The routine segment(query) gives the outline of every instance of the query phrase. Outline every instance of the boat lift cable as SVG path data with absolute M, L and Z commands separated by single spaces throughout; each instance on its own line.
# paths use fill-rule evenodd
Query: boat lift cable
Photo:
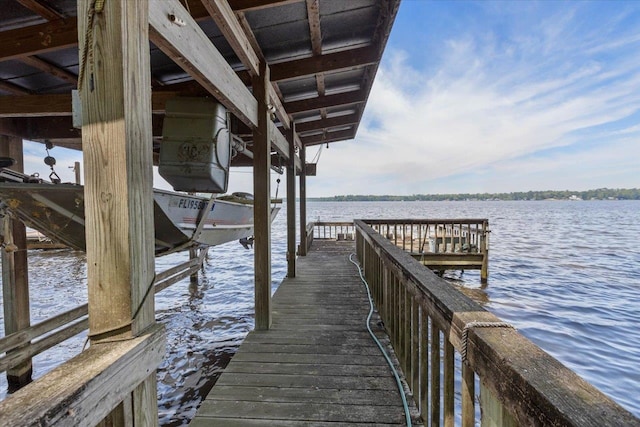
M 324 145 L 320 144 L 319 148 L 316 154 L 311 162 L 312 163 L 318 163 L 320 158 L 321 153 Z
M 354 255 L 353 253 L 349 255 L 349 261 L 357 267 L 361 280 L 365 287 L 369 301 L 370 309 L 366 321 L 366 326 L 370 335 L 376 343 L 392 371 L 402 400 L 407 427 L 411 427 L 412 425 L 411 418 L 408 405 L 400 377 L 391 359 L 381 343 L 373 332 L 370 326 L 370 322 L 374 311 L 374 306 L 369 286 L 362 272 L 362 269 L 357 261 L 352 260 Z

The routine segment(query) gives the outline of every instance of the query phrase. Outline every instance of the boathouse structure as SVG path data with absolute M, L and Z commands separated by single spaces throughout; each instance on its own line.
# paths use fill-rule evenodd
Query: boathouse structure
M 315 225 L 306 221 L 306 177 L 316 172 L 306 161 L 306 148 L 355 138 L 400 0 L 3 0 L 0 16 L 0 157 L 15 158 L 14 170 L 24 171 L 22 140 L 42 142 L 46 146 L 82 150 L 87 264 L 88 304 L 30 326 L 27 257 L 24 225 L 7 215 L 3 218 L 2 280 L 5 335 L 0 341 L 0 364 L 15 392 L 0 403 L 0 425 L 154 426 L 158 424 L 156 369 L 164 356 L 165 332 L 154 316 L 154 292 L 195 273 L 205 251 L 191 247 L 191 261 L 158 274 L 155 269 L 152 166 L 160 160 L 168 106 L 175 98 L 208 99 L 225 107 L 234 144 L 232 167 L 252 167 L 254 188 L 255 327 L 201 407 L 191 425 L 273 425 L 420 424 L 453 426 L 457 416 L 463 426 L 562 425 L 580 426 L 637 425 L 639 420 L 497 318 L 455 290 L 381 232 L 374 220 L 355 220 L 347 239 L 314 238 Z M 272 299 L 271 283 L 270 170 L 287 171 L 287 277 Z M 31 356 L 88 328 L 89 345 L 83 352 L 31 383 Z M 450 246 L 464 245 L 463 236 L 451 234 Z M 364 319 L 370 294 L 373 303 L 368 326 Z M 455 406 L 455 390 L 461 390 L 461 405 Z M 395 381 L 388 364 L 399 374 Z M 368 336 L 377 336 L 378 348 Z

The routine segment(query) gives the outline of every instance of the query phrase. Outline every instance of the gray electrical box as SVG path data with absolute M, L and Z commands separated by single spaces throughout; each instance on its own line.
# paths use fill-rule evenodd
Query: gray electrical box
M 222 193 L 227 191 L 228 179 L 231 156 L 231 141 L 228 126 L 226 109 L 212 99 L 200 98 L 177 97 L 167 101 L 163 126 L 163 139 L 160 147 L 159 166 L 159 173 L 176 191 Z

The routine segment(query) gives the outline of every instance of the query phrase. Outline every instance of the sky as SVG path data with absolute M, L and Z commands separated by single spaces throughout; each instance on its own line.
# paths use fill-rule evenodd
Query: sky
M 484 1 L 402 0 L 355 139 L 334 143 L 318 152 L 320 145 L 307 149 L 307 160 L 318 157 L 318 176 L 307 178 L 307 197 L 320 197 L 353 194 L 397 195 L 528 191 L 533 190 L 584 190 L 598 188 L 640 188 L 640 1 Z M 56 170 L 65 182 L 74 180 L 70 167 L 81 155 L 56 147 L 50 153 L 59 158 Z M 41 159 L 46 155 L 42 144 L 26 145 L 25 171 L 38 167 L 42 176 L 49 174 Z M 229 191 L 252 191 L 251 168 L 233 168 L 229 182 Z M 281 177 L 280 196 L 284 195 L 286 176 Z M 272 196 L 279 176 L 272 174 Z M 157 180 L 155 186 L 167 188 L 167 184 Z

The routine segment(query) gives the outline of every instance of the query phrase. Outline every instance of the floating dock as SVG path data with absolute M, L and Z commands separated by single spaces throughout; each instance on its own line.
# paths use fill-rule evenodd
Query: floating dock
M 369 300 L 356 266 L 349 261 L 349 255 L 355 252 L 355 241 L 324 241 L 316 240 L 308 255 L 298 261 L 298 275 L 294 278 L 286 278 L 279 286 L 273 298 L 273 322 L 270 331 L 251 331 L 201 406 L 191 426 L 292 425 L 333 423 L 337 425 L 366 424 L 389 425 L 405 425 L 404 409 L 395 378 L 382 353 L 367 331 L 366 322 L 369 311 Z M 371 321 L 372 329 L 389 351 L 389 340 L 377 316 Z

